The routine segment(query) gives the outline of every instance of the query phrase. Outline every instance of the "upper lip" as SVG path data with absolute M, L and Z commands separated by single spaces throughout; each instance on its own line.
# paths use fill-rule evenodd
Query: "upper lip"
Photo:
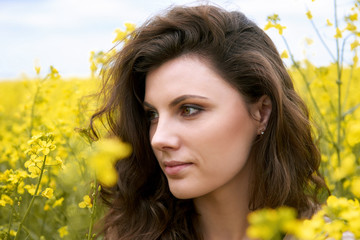
M 180 165 L 189 164 L 191 163 L 189 162 L 173 161 L 165 161 L 164 163 L 165 167 L 172 167 Z

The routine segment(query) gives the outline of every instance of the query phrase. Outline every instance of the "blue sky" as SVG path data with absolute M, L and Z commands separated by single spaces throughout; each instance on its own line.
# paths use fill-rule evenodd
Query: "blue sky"
M 55 66 L 64 77 L 78 76 L 85 77 L 90 75 L 89 64 L 90 51 L 109 50 L 112 46 L 112 41 L 115 37 L 114 30 L 118 28 L 123 28 L 125 22 L 131 22 L 139 25 L 150 17 L 171 5 L 186 4 L 195 4 L 199 1 L 177 0 L 86 0 L 0 0 L 0 79 L 17 78 L 23 73 L 30 77 L 35 76 L 34 64 L 37 60 L 41 66 L 44 75 L 51 64 Z M 211 2 L 230 10 L 238 10 L 243 12 L 261 27 L 265 26 L 267 16 L 276 13 L 280 15 L 281 23 L 287 27 L 284 33 L 297 59 L 301 60 L 305 56 L 320 65 L 330 63 L 330 58 L 320 43 L 305 14 L 308 8 L 312 11 L 316 23 L 330 47 L 334 47 L 333 35 L 335 30 L 326 27 L 326 19 L 333 21 L 333 0 L 277 0 L 215 0 Z M 339 18 L 349 11 L 353 0 L 338 0 Z M 275 30 L 266 31 L 274 41 L 280 52 L 286 48 Z M 314 43 L 304 51 L 306 37 L 314 39 Z

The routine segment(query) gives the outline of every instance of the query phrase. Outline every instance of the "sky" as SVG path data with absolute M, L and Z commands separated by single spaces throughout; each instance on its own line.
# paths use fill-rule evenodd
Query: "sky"
M 124 24 L 128 22 L 140 25 L 146 20 L 172 5 L 193 5 L 205 2 L 203 1 L 175 0 L 70 0 L 0 0 L 0 79 L 14 79 L 24 75 L 31 77 L 35 76 L 34 65 L 36 61 L 41 67 L 42 74 L 47 75 L 50 65 L 54 66 L 63 77 L 85 77 L 90 76 L 89 59 L 91 51 L 108 51 L 113 46 L 114 32 L 116 28 L 125 29 Z M 326 26 L 326 18 L 333 22 L 334 10 L 333 0 L 214 0 L 210 2 L 229 10 L 237 10 L 244 13 L 262 28 L 266 25 L 266 17 L 275 13 L 281 17 L 281 24 L 287 26 L 283 33 L 298 61 L 306 57 L 318 65 L 326 65 L 331 61 L 329 55 L 316 36 L 315 32 L 305 14 L 309 9 L 313 13 L 314 21 L 331 49 L 336 46 L 333 37 L 335 33 L 333 29 Z M 349 13 L 353 0 L 337 0 L 338 14 L 339 18 Z M 275 30 L 268 30 L 267 34 L 272 38 L 281 53 L 285 48 L 283 41 Z M 311 38 L 314 42 L 308 47 L 306 43 L 306 38 Z M 289 61 L 285 60 L 286 65 L 290 65 Z

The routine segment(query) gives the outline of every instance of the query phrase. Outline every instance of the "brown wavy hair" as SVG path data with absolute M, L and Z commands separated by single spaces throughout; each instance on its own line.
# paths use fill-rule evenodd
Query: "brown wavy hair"
M 213 5 L 202 5 L 193 7 L 176 6 L 159 15 L 152 18 L 140 27 L 136 29 L 131 40 L 120 50 L 107 67 L 101 94 L 105 104 L 92 116 L 91 125 L 94 136 L 98 137 L 93 123 L 96 118 L 106 119 L 110 134 L 132 144 L 133 152 L 129 158 L 119 161 L 116 166 L 118 173 L 118 182 L 114 188 L 103 188 L 101 195 L 110 208 L 104 219 L 104 231 L 105 239 L 182 239 L 201 239 L 201 233 L 197 232 L 196 214 L 192 200 L 178 200 L 170 193 L 166 177 L 162 172 L 154 155 L 149 140 L 149 127 L 142 104 L 144 99 L 146 74 L 165 62 L 185 54 L 192 54 L 200 57 L 211 63 L 214 69 L 243 95 L 248 103 L 254 103 L 263 95 L 268 95 L 272 103 L 272 110 L 265 134 L 253 143 L 254 161 L 251 177 L 249 209 L 254 210 L 266 207 L 274 208 L 285 205 L 297 209 L 299 217 L 310 216 L 317 208 L 319 191 L 327 188 L 318 170 L 320 162 L 319 150 L 314 142 L 307 108 L 294 89 L 292 81 L 284 65 L 274 44 L 266 34 L 243 14 L 237 11 L 229 12 Z

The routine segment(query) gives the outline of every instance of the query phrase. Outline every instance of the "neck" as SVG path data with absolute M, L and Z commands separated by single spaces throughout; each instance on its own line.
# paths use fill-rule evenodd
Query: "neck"
M 201 230 L 204 240 L 222 239 L 231 240 L 241 240 L 246 239 L 246 229 L 248 225 L 247 218 L 249 211 L 248 207 L 249 199 L 248 186 L 249 182 L 248 175 L 240 174 L 224 186 L 207 195 L 194 199 L 194 203 L 196 210 L 199 215 L 198 219 L 199 229 Z

